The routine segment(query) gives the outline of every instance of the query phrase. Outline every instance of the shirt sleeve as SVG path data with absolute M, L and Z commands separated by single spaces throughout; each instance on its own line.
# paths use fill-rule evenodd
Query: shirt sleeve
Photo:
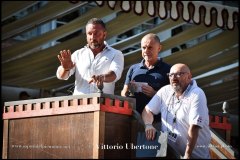
M 132 79 L 133 66 L 131 66 L 128 71 L 126 77 L 124 84 L 127 85 L 129 84 Z
M 61 68 L 62 68 L 61 64 L 57 69 L 56 75 L 58 79 L 64 80 L 66 79 L 61 78 L 59 74 Z
M 205 122 L 209 122 L 208 110 L 207 106 L 207 102 L 206 97 L 204 93 L 200 88 L 197 92 L 195 90 L 195 94 L 191 94 L 194 96 L 191 99 L 191 106 L 189 116 L 189 124 L 192 124 L 200 126 L 202 128 Z
M 150 101 L 146 106 L 146 108 L 150 110 L 154 115 L 156 115 L 160 113 L 160 108 L 162 104 L 161 95 L 161 90 L 159 90 L 153 97 Z
M 116 79 L 113 81 L 115 82 L 121 78 L 122 73 L 124 66 L 124 57 L 122 53 L 123 52 L 117 51 L 110 66 L 110 70 L 113 71 L 116 75 Z

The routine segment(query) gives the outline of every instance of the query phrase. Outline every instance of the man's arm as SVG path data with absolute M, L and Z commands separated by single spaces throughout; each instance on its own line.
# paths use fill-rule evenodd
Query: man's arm
M 61 66 L 60 65 L 58 72 L 59 78 L 62 79 L 67 79 L 70 72 L 70 70 L 66 70 Z
M 103 75 L 104 77 L 104 82 L 108 82 L 106 83 L 110 82 L 113 82 L 117 77 L 114 71 L 109 71 L 108 73 Z
M 60 54 L 57 56 L 61 64 L 62 65 L 58 68 L 57 73 L 57 77 L 60 79 L 67 79 L 70 71 L 75 65 L 72 61 L 71 58 L 71 51 L 69 50 L 65 51 L 67 50 L 60 51 Z
M 101 83 L 105 82 L 107 83 L 112 82 L 116 79 L 116 75 L 114 71 L 109 71 L 108 73 L 99 75 L 93 75 L 89 81 L 87 82 L 89 83 L 93 83 L 91 82 L 97 83 Z
M 158 92 L 154 90 L 151 86 L 147 85 L 143 85 L 142 88 L 142 92 L 148 96 L 148 97 L 152 97 Z
M 115 82 L 121 78 L 124 67 L 124 57 L 121 51 L 118 52 L 117 51 L 110 65 L 109 71 L 113 72 L 115 77 L 113 80 L 113 76 L 111 80 L 112 81 L 108 80 L 110 81 L 106 80 L 108 81 L 106 82 L 112 82 L 115 81 Z M 109 76 L 111 75 L 107 75 L 107 77 Z
M 121 96 L 125 96 L 124 97 L 128 96 L 128 85 L 124 85 L 124 86 L 121 92 Z
M 155 136 L 156 129 L 154 128 L 152 124 L 154 120 L 154 117 L 151 111 L 146 107 L 145 107 L 142 113 L 142 118 L 144 122 L 145 126 L 146 139 L 147 138 L 149 140 L 154 140 Z
M 185 152 L 184 159 L 190 159 L 191 155 L 197 141 L 199 131 L 200 127 L 196 125 L 190 125 L 190 126 L 188 130 L 188 141 Z

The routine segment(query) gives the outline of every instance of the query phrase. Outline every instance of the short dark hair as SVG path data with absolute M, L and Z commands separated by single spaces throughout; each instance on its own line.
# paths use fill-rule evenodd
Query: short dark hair
M 91 19 L 87 22 L 86 26 L 89 24 L 100 24 L 106 31 L 106 27 L 105 24 L 101 19 L 97 18 L 93 18 Z
M 153 36 L 156 41 L 160 44 L 161 42 L 160 43 L 160 39 L 155 33 L 154 36 Z

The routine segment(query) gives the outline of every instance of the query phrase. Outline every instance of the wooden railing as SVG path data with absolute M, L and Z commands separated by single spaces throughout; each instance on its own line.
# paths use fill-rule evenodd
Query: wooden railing
M 224 113 L 217 114 L 211 113 L 209 116 L 210 123 L 209 125 L 212 129 L 216 129 L 220 130 L 224 133 L 224 137 L 227 142 L 230 143 L 231 141 L 231 135 L 232 125 L 233 124 L 229 123 L 228 118 L 229 120 L 229 115 L 227 114 L 222 114 Z
M 212 136 L 210 147 L 209 145 L 210 151 L 211 160 L 212 159 L 236 159 L 235 154 L 236 151 L 233 150 L 232 146 L 227 143 L 218 136 L 220 135 L 217 135 L 212 129 L 211 134 L 211 138 Z
M 99 93 L 94 93 L 87 95 L 69 96 L 45 98 L 40 99 L 26 100 L 21 101 L 5 102 L 3 116 L 4 125 L 3 132 L 3 149 L 2 158 L 5 159 L 83 159 L 122 158 L 131 158 L 132 151 L 126 148 L 120 149 L 111 148 L 105 149 L 105 146 L 114 146 L 121 147 L 132 143 L 131 131 L 132 109 L 135 108 L 135 99 L 131 98 L 112 95 Z

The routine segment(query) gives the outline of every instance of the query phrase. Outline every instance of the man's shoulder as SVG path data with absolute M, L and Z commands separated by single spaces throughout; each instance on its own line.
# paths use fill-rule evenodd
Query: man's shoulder
M 201 88 L 197 86 L 191 89 L 192 96 L 193 95 L 202 96 L 206 96 L 204 90 Z
M 174 92 L 170 84 L 168 84 L 160 88 L 161 91 L 159 92 L 169 93 L 173 93 Z
M 162 58 L 161 58 L 157 61 L 159 61 L 159 64 L 161 68 L 163 68 L 170 69 L 171 67 L 171 65 L 165 62 L 164 62 Z
M 166 68 L 171 68 L 173 66 L 165 62 L 162 62 Z
M 84 54 L 87 50 L 87 48 L 85 47 L 78 49 L 73 52 L 73 54 Z
M 73 52 L 71 56 L 73 61 L 77 61 L 86 59 L 86 58 L 88 54 L 88 52 L 87 52 L 85 47 L 78 49 Z
M 160 89 L 168 91 L 172 91 L 172 88 L 170 84 L 168 84 L 164 86 Z
M 130 69 L 134 69 L 139 68 L 142 66 L 141 63 L 140 61 L 140 63 L 136 63 L 131 65 L 130 68 Z
M 203 89 L 198 86 L 196 82 L 196 80 L 192 80 L 191 86 L 192 85 L 189 92 L 190 92 L 190 95 L 196 97 L 206 97 L 206 95 Z
M 164 86 L 159 89 L 157 93 L 159 95 L 165 95 L 163 96 L 168 97 L 174 93 L 174 91 L 171 86 L 172 85 L 168 84 Z

